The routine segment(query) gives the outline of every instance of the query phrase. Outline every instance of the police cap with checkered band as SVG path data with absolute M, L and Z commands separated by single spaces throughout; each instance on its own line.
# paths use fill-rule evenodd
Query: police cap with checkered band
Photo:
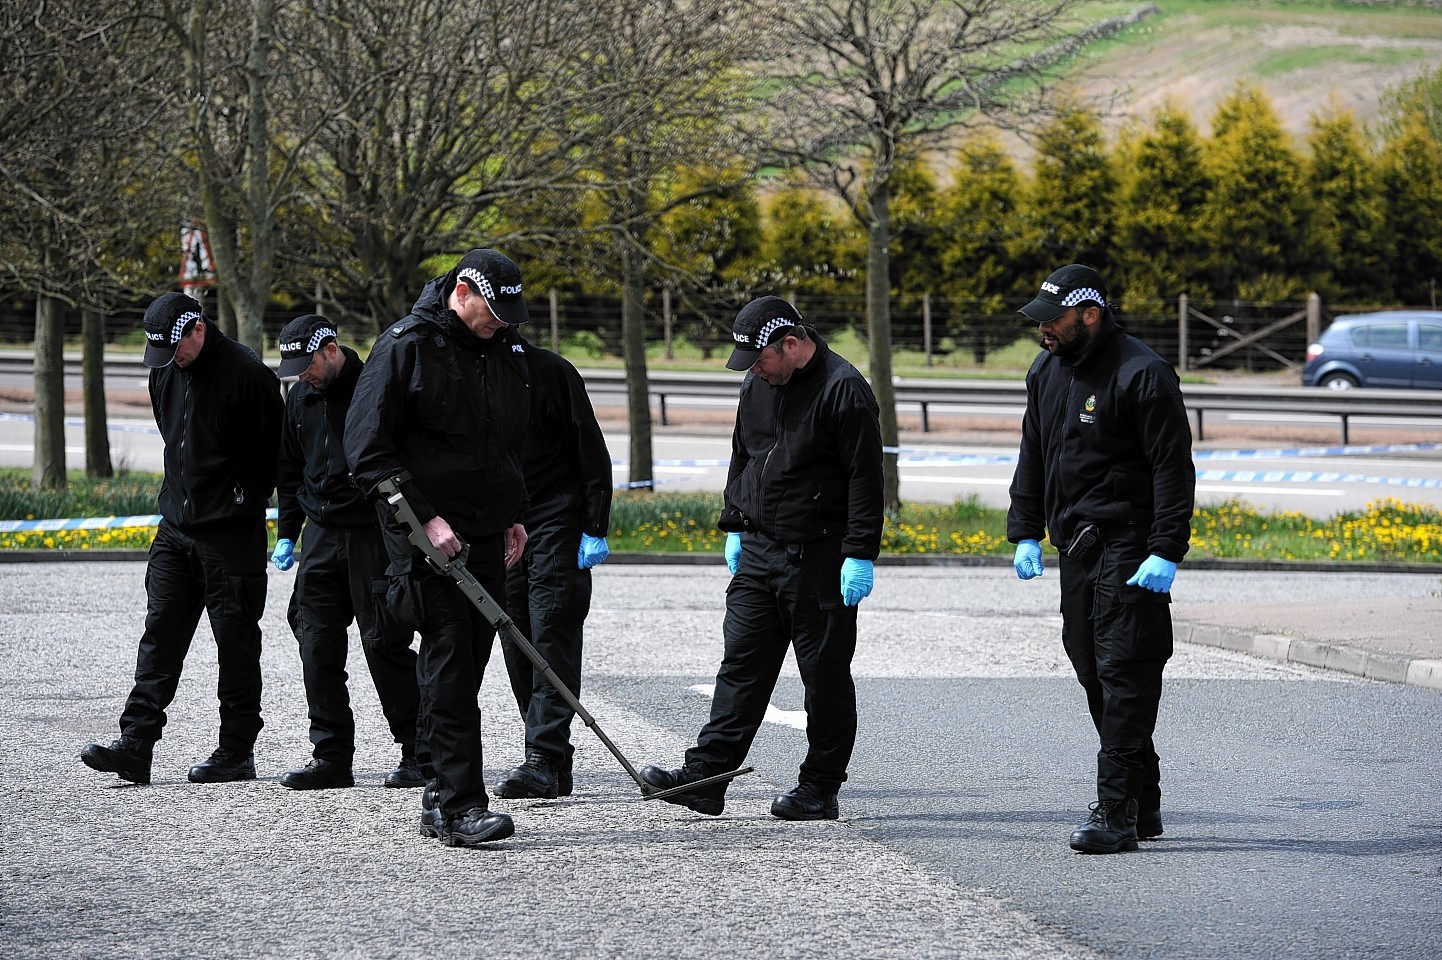
M 1106 287 L 1097 270 L 1083 264 L 1069 264 L 1054 271 L 1042 284 L 1038 295 L 1018 311 L 1026 318 L 1025 322 L 1036 324 L 1051 322 L 1063 315 L 1068 308 L 1089 302 L 1104 308 L 1106 304 Z
M 734 350 L 726 365 L 730 369 L 740 371 L 749 370 L 756 362 L 763 349 L 781 340 L 803 321 L 800 314 L 792 304 L 779 296 L 766 296 L 754 300 L 745 305 L 738 314 L 733 325 Z
M 484 297 L 497 318 L 509 325 L 524 323 L 529 319 L 528 309 L 522 295 L 521 271 L 511 259 L 494 249 L 478 248 L 470 251 L 459 261 L 447 276 L 444 293 L 449 294 L 457 282 L 465 281 L 470 289 Z
M 312 361 L 312 355 L 326 344 L 337 340 L 337 330 L 331 321 L 319 315 L 303 315 L 288 322 L 280 333 L 278 344 L 281 360 L 276 373 L 281 379 L 298 377 L 307 370 Z
M 146 347 L 143 357 L 144 366 L 163 369 L 173 361 L 177 345 L 196 322 L 204 319 L 201 306 L 196 300 L 182 293 L 172 292 L 163 295 L 152 302 L 146 310 L 143 320 L 143 327 L 146 337 Z

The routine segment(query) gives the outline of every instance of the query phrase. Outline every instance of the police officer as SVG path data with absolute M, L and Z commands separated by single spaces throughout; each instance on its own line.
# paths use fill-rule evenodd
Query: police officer
M 728 533 L 725 558 L 733 577 L 726 594 L 723 654 L 709 720 L 678 770 L 646 766 L 639 775 L 653 786 L 667 790 L 740 767 L 759 728 L 789 645 L 793 646 L 805 691 L 808 748 L 795 789 L 774 798 L 771 815 L 788 820 L 837 819 L 839 785 L 845 781 L 857 729 L 855 690 L 850 668 L 856 642 L 858 603 L 870 594 L 883 526 L 882 454 L 877 405 L 868 383 L 852 365 L 835 353 L 787 300 L 769 295 L 746 304 L 734 321 L 730 370 L 750 370 L 741 388 L 720 528 Z M 705 815 L 722 813 L 726 782 L 664 798 Z
M 579 372 L 563 357 L 522 340 L 531 378 L 531 409 L 524 461 L 530 508 L 524 520 L 528 537 L 522 560 L 507 572 L 506 610 L 563 684 L 578 697 L 580 692 L 583 624 L 591 603 L 591 569 L 610 555 L 607 541 L 612 491 L 611 457 Z M 570 727 L 574 713 L 530 660 L 503 635 L 502 647 L 511 684 L 525 727 L 525 759 L 493 787 L 502 798 L 551 798 L 572 793 L 572 753 Z
M 219 745 L 207 760 L 189 768 L 191 782 L 219 782 L 255 779 L 253 747 L 262 725 L 259 621 L 265 605 L 266 509 L 275 480 L 282 407 L 278 379 L 252 350 L 230 338 L 204 317 L 200 303 L 183 294 L 167 293 L 150 304 L 143 319 L 152 412 L 164 442 L 164 472 L 158 504 L 162 519 L 150 550 L 146 574 L 147 614 L 137 653 L 135 683 L 119 720 L 120 737 L 108 746 L 91 742 L 80 755 L 86 765 L 136 783 L 150 783 L 153 746 L 161 737 L 201 612 L 207 612 L 218 651 Z
M 511 328 L 527 319 L 520 271 L 509 258 L 492 248 L 469 251 L 449 273 L 428 283 L 408 315 L 379 335 L 357 383 L 345 428 L 346 457 L 356 482 L 369 494 L 384 480 L 404 477 L 401 490 L 435 548 L 452 558 L 468 548 L 466 566 L 492 597 L 504 597 L 505 569 L 519 560 L 526 544 L 526 496 L 522 459 L 529 404 L 526 352 Z M 511 837 L 515 827 L 509 815 L 491 811 L 483 778 L 478 691 L 496 632 L 450 578 L 432 571 L 384 500 L 378 501 L 389 560 L 387 598 L 390 613 L 419 631 L 420 739 L 429 747 L 436 776 L 422 795 L 422 830 L 453 846 L 473 846 Z
M 300 379 L 288 394 L 279 463 L 277 541 L 271 560 L 281 572 L 295 565 L 295 545 L 304 524 L 305 538 L 287 617 L 299 645 L 309 714 L 313 759 L 305 768 L 289 771 L 279 779 L 283 786 L 299 790 L 352 786 L 355 725 L 346 684 L 347 628 L 354 619 L 359 629 L 362 648 L 391 734 L 401 748 L 400 764 L 383 778 L 386 787 L 423 787 L 422 764 L 429 754 L 417 758 L 416 737 L 419 697 L 411 632 L 384 617 L 385 568 L 388 562 L 374 506 L 351 480 L 343 446 L 345 420 L 363 364 L 353 349 L 338 344 L 336 328 L 324 317 L 309 315 L 294 318 L 281 332 L 279 377 Z
M 1097 764 L 1097 798 L 1088 820 L 1071 833 L 1070 847 L 1081 852 L 1115 853 L 1162 834 L 1159 760 L 1152 740 L 1160 701 L 1163 669 L 1173 649 L 1169 596 L 1178 564 L 1188 550 L 1195 481 L 1189 424 L 1176 373 L 1168 363 L 1114 322 L 1101 276 L 1089 266 L 1072 263 L 1053 272 L 1021 313 L 1039 328 L 1042 350 L 1027 373 L 1027 400 L 1020 453 L 1010 492 L 1008 538 L 1017 545 L 1013 565 L 1023 581 L 1043 574 L 1039 541 L 1046 535 L 1059 552 L 1063 644 L 1082 686 L 1100 742 Z

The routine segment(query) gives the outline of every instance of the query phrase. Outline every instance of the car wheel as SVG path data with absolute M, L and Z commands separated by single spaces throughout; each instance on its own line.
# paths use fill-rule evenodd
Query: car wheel
M 1355 388 L 1358 384 L 1350 375 L 1343 373 L 1329 373 L 1321 379 L 1319 386 L 1332 390 L 1349 390 Z

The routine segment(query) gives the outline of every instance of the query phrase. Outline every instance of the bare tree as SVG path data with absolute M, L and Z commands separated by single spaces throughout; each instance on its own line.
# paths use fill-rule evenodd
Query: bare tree
M 654 482 L 644 304 L 648 273 L 684 273 L 684 268 L 660 258 L 650 233 L 668 212 L 707 196 L 725 193 L 748 176 L 755 163 L 746 161 L 744 127 L 751 110 L 750 78 L 743 76 L 738 66 L 758 42 L 759 22 L 749 12 L 726 0 L 616 0 L 592 18 L 601 41 L 578 71 L 589 85 L 612 92 L 611 114 L 618 122 L 596 149 L 590 171 L 596 211 L 590 227 L 603 237 L 603 243 L 590 248 L 593 269 L 619 285 L 622 297 L 622 335 L 628 394 L 630 482 L 644 489 Z M 706 182 L 687 182 L 686 167 L 730 172 Z
M 154 150 L 184 165 L 193 183 L 209 240 L 220 299 L 215 311 L 223 322 L 233 315 L 235 337 L 261 353 L 264 347 L 263 316 L 277 278 L 276 251 L 283 239 L 282 218 L 287 204 L 296 201 L 295 189 L 316 133 L 341 106 L 315 95 L 306 85 L 307 77 L 286 57 L 285 44 L 299 42 L 317 27 L 309 4 L 289 4 L 268 0 L 132 0 L 138 12 L 149 14 L 165 27 L 168 54 L 178 60 L 180 84 L 169 78 L 155 92 L 169 94 L 169 126 L 153 129 Z
M 115 146 L 148 122 L 153 105 L 142 96 L 131 96 L 131 80 L 140 72 L 130 60 L 131 52 L 154 44 L 121 2 L 96 1 L 9 5 L 0 10 L 0 83 L 8 95 L 0 105 L 0 208 L 7 229 L 0 243 L 0 274 L 12 285 L 36 294 L 34 484 L 39 488 L 65 485 L 63 333 L 66 308 L 103 311 L 136 281 L 127 274 L 126 253 L 134 244 L 140 222 L 154 209 L 151 192 L 139 190 L 135 165 L 115 162 Z M 104 341 L 86 340 L 87 470 L 98 475 L 110 474 L 102 376 L 97 353 Z
M 901 158 L 952 145 L 962 127 L 981 121 L 997 123 L 1028 113 L 1044 99 L 1048 69 L 1061 53 L 1074 47 L 1063 39 L 1084 32 L 1069 16 L 1076 0 L 750 0 L 773 20 L 772 44 L 761 50 L 757 68 L 778 87 L 769 137 L 779 160 L 807 171 L 814 183 L 843 199 L 867 233 L 866 291 L 870 376 L 881 410 L 883 444 L 894 449 L 898 438 L 891 360 L 890 265 L 893 178 Z M 885 503 L 894 512 L 901 503 L 895 453 L 885 456 Z
M 600 39 L 594 29 L 605 12 L 577 0 L 481 0 L 468 4 L 431 0 L 400 4 L 385 0 L 322 0 L 314 5 L 319 29 L 305 41 L 291 41 L 291 51 L 310 76 L 316 95 L 340 106 L 314 139 L 315 161 L 307 168 L 306 206 L 316 212 L 314 247 L 321 254 L 310 267 L 326 285 L 360 297 L 360 311 L 373 331 L 405 312 L 427 275 L 422 268 L 431 258 L 555 231 L 550 219 L 531 221 L 512 215 L 517 207 L 572 204 L 583 189 L 575 180 L 600 137 L 632 125 L 618 112 L 616 95 L 581 69 Z M 343 301 L 332 303 L 340 315 L 350 312 Z

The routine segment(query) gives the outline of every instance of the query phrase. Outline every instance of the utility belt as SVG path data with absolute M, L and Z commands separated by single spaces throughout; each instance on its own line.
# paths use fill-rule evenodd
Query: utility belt
M 809 541 L 785 543 L 777 540 L 751 526 L 747 532 L 747 536 L 757 536 L 773 545 L 777 550 L 784 551 L 788 563 L 793 566 L 801 566 L 805 560 L 809 549 L 813 552 L 817 549 L 825 550 L 824 544 L 831 543 L 839 544 L 841 539 L 839 535 L 828 534 Z

